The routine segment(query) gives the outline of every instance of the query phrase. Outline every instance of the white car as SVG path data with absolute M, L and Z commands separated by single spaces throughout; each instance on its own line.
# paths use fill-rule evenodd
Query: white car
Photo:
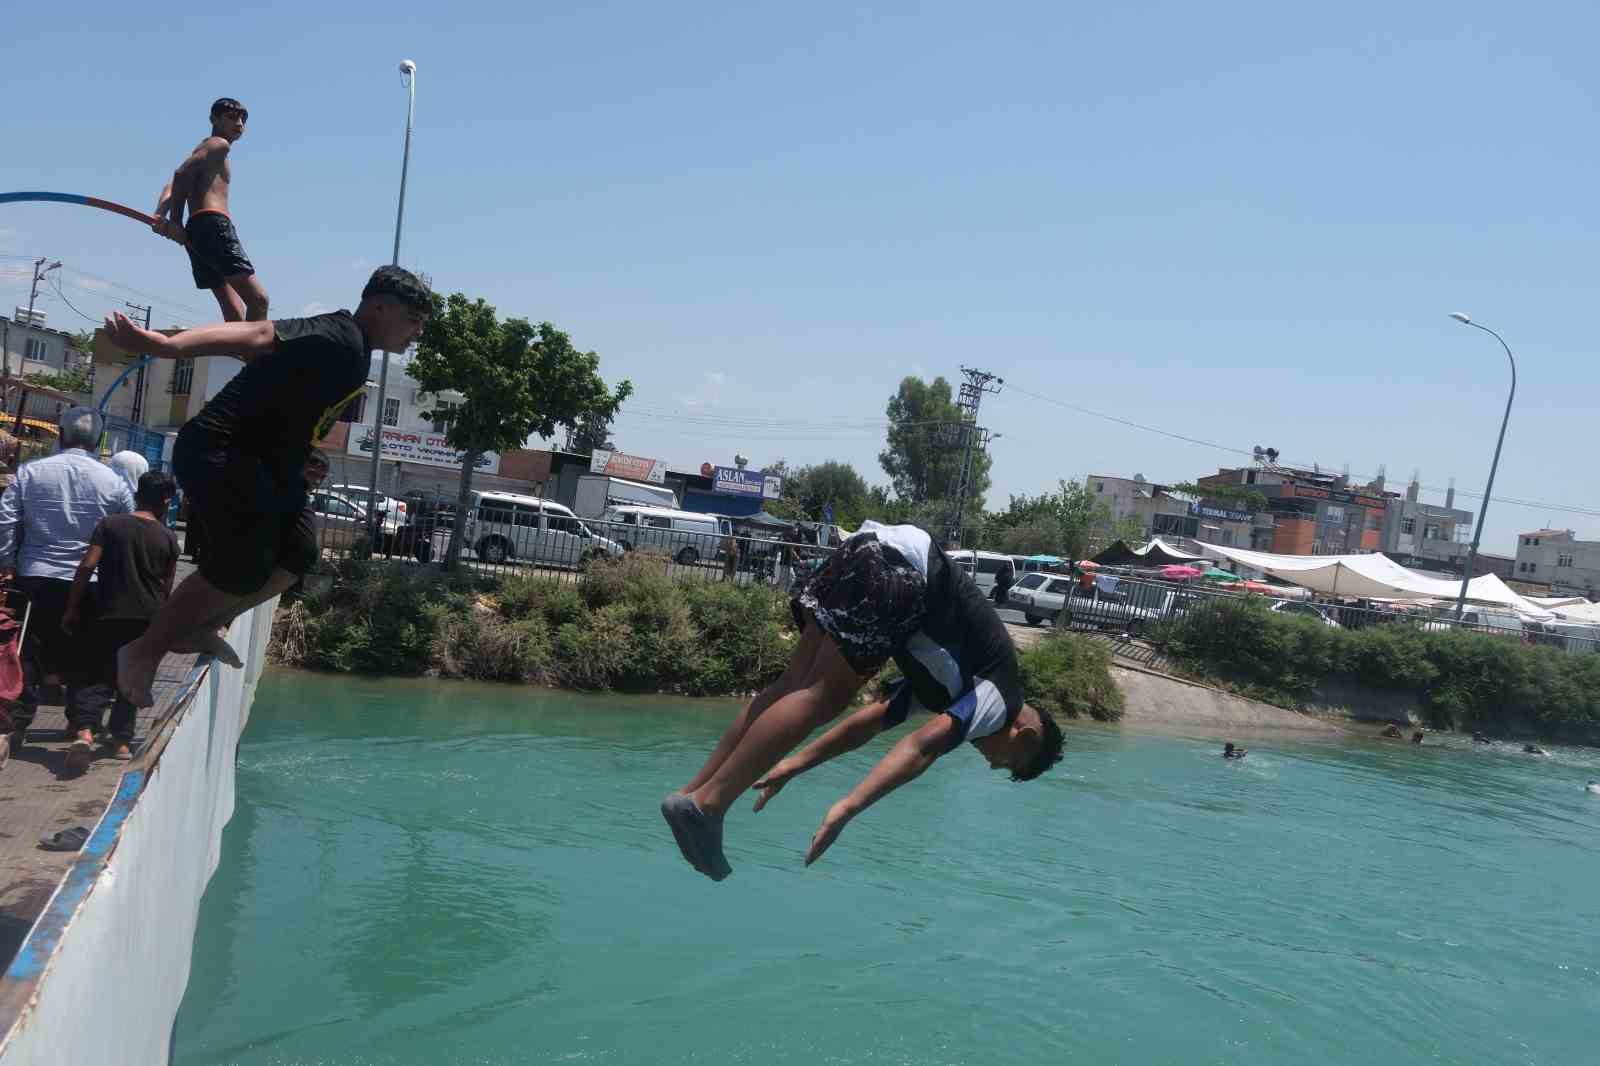
M 1272 612 L 1316 619 L 1331 628 L 1342 628 L 1341 624 L 1334 618 L 1331 612 L 1323 606 L 1303 601 L 1285 600 L 1278 600 L 1268 609 Z
M 1008 593 L 1006 605 L 1022 612 L 1029 624 L 1036 625 L 1046 619 L 1058 626 L 1114 629 L 1136 634 L 1156 625 L 1180 610 L 1172 590 L 1159 586 L 1128 583 L 1109 593 L 1095 586 L 1085 595 L 1075 578 L 1035 572 L 1025 574 Z
M 393 516 L 396 525 L 404 525 L 408 519 L 408 504 L 402 500 L 398 500 L 378 492 L 376 497 L 378 512 L 387 518 Z M 369 491 L 365 485 L 331 485 L 328 490 L 357 504 L 364 509 L 368 507 Z
M 365 541 L 367 535 L 368 515 L 365 509 L 346 496 L 328 489 L 313 489 L 308 496 L 319 545 L 323 548 L 346 550 Z M 393 538 L 398 528 L 393 519 L 383 516 L 380 520 L 380 536 L 386 539 Z
M 498 565 L 515 559 L 539 565 L 579 568 L 593 557 L 621 557 L 624 549 L 620 544 L 593 531 L 568 508 L 560 504 L 535 497 L 496 491 L 473 491 L 463 530 L 465 542 L 480 561 Z

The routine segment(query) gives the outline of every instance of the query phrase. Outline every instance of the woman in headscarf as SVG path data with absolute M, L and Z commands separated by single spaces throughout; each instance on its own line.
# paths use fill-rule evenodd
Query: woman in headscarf
M 109 462 L 110 467 L 129 485 L 130 493 L 137 493 L 139 479 L 149 470 L 149 462 L 142 454 L 129 450 L 124 450 L 113 455 Z

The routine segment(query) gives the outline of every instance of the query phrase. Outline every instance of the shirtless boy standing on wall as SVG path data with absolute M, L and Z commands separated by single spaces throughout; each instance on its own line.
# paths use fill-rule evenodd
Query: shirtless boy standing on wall
M 210 114 L 212 131 L 177 169 L 171 181 L 163 188 L 155 212 L 157 233 L 187 246 L 196 287 L 210 290 L 216 298 L 225 321 L 259 321 L 267 318 L 269 299 L 241 245 L 228 213 L 231 172 L 229 157 L 232 144 L 243 135 L 249 112 L 236 100 L 222 97 L 213 103 Z

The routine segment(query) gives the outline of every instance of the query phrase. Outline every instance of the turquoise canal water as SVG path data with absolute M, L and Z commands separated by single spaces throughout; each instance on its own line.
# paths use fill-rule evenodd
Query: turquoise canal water
M 799 859 L 824 810 L 868 767 L 876 746 L 794 782 L 758 817 L 741 809 L 728 824 L 733 877 L 716 886 L 685 867 L 655 805 L 692 773 L 731 712 L 729 706 L 428 682 L 370 682 L 280 673 L 265 678 L 239 758 L 238 807 L 204 906 L 176 1040 L 178 1064 L 808 1063 L 1571 1064 L 1600 1060 L 1600 799 L 1582 788 L 1600 773 L 1600 756 L 1558 750 L 1549 760 L 1445 741 L 1438 746 L 1254 737 L 1244 763 L 1224 763 L 1211 740 L 1074 728 L 1067 759 L 1048 779 L 1016 786 L 962 751 L 857 821 L 815 868 Z

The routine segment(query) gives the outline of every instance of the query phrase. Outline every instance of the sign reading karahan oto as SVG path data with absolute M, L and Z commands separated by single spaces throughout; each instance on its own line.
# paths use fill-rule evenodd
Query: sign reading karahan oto
M 753 471 L 730 467 L 716 466 L 713 475 L 713 489 L 718 493 L 767 499 L 779 499 L 782 492 L 782 476 L 770 475 L 763 471 Z
M 463 461 L 464 453 L 451 447 L 443 434 L 411 432 L 385 427 L 383 431 L 382 459 L 459 469 Z M 373 426 L 352 426 L 348 436 L 347 453 L 353 455 L 370 455 L 373 441 Z M 498 454 L 489 453 L 480 456 L 474 470 L 484 473 L 497 473 L 500 459 Z
M 666 470 L 665 461 L 640 457 L 595 448 L 591 455 L 590 469 L 593 473 L 630 480 L 664 484 Z

